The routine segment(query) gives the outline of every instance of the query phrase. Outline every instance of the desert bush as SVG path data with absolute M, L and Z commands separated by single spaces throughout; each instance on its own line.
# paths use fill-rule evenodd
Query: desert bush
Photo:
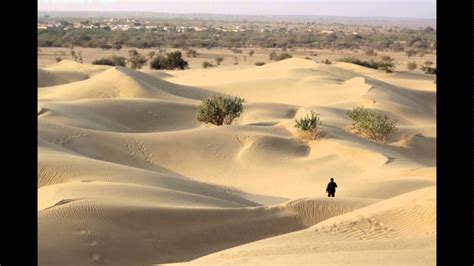
M 126 58 L 121 56 L 112 55 L 111 57 L 105 58 L 97 59 L 92 62 L 93 65 L 101 65 L 120 66 L 125 67 L 126 65 Z
M 422 65 L 421 70 L 425 72 L 427 74 L 434 74 L 432 75 L 436 74 L 436 68 L 430 67 L 434 64 L 433 63 L 432 61 L 425 61 L 423 67 Z
M 154 51 L 149 51 L 151 52 L 148 52 L 147 56 L 150 60 L 151 59 L 156 55 L 156 52 Z
M 253 56 L 254 52 L 254 50 L 250 50 L 249 52 L 249 56 Z
M 142 55 L 135 50 L 129 50 L 129 57 L 128 61 L 130 64 L 131 68 L 136 69 L 141 69 L 142 66 L 145 65 L 148 60 Z
M 417 54 L 416 50 L 412 49 L 408 49 L 410 50 L 406 50 L 405 52 L 408 57 L 415 56 Z
M 369 56 L 377 56 L 377 53 L 372 49 L 367 49 L 365 52 L 366 55 Z
M 174 51 L 176 52 L 167 53 L 166 56 L 160 55 L 159 55 L 153 59 L 150 63 L 150 69 L 163 69 L 170 70 L 179 69 L 184 70 L 182 69 L 188 68 L 188 62 L 183 59 L 182 60 L 182 55 L 180 51 Z
M 330 65 L 331 64 L 333 63 L 329 60 L 327 59 L 326 59 L 322 61 L 322 63 Z
M 119 42 L 117 42 L 113 44 L 113 49 L 114 49 L 118 51 L 122 49 L 122 44 Z
M 395 69 L 394 60 L 392 57 L 388 56 L 383 56 L 381 57 L 381 61 L 382 62 L 378 63 L 378 69 L 383 70 L 387 73 L 391 73 Z
M 415 70 L 418 67 L 415 61 L 411 62 L 408 62 L 407 65 L 407 69 L 411 71 Z
M 197 120 L 204 123 L 209 123 L 220 126 L 221 125 L 228 125 L 232 123 L 234 119 L 240 116 L 243 110 L 243 105 L 244 99 L 238 97 L 234 97 L 229 95 L 216 94 L 204 100 L 198 107 Z
M 242 54 L 243 52 L 243 50 L 237 49 L 231 49 L 233 53 L 238 54 Z
M 433 65 L 433 62 L 428 60 L 429 61 L 425 61 L 424 64 L 424 66 L 429 67 Z
M 265 65 L 265 62 L 256 62 L 255 65 L 257 66 L 261 66 Z
M 220 66 L 220 63 L 225 59 L 222 57 L 216 57 L 215 60 L 218 66 L 219 64 Z
M 292 55 L 288 53 L 283 53 L 279 54 L 274 51 L 269 55 L 270 60 L 273 60 L 278 61 L 290 58 L 292 58 Z
M 393 120 L 388 118 L 388 117 L 366 109 L 363 107 L 355 107 L 347 112 L 347 116 L 352 120 L 352 128 L 358 131 L 367 135 L 371 139 L 378 141 L 378 137 L 380 136 L 383 143 L 385 143 L 389 134 L 397 130 L 396 126 L 397 120 Z
M 391 73 L 394 69 L 395 67 L 393 63 L 393 59 L 391 57 L 387 56 L 382 56 L 380 62 L 372 61 L 374 60 L 367 61 L 363 61 L 358 59 L 354 57 L 347 57 L 338 59 L 337 61 L 356 64 L 359 65 L 375 69 L 383 70 L 388 73 Z
M 186 53 L 188 57 L 192 57 L 195 58 L 198 54 L 196 50 L 192 49 L 188 49 L 186 52 Z
M 207 61 L 204 61 L 202 64 L 203 68 L 213 67 L 215 66 L 211 63 Z
M 299 119 L 295 119 L 295 127 L 310 134 L 310 139 L 316 139 L 318 135 L 317 127 L 321 124 L 320 119 L 318 114 L 313 111 L 310 111 L 312 112 L 305 117 Z
M 56 63 L 58 63 L 62 61 L 62 58 L 60 57 L 56 57 Z
M 425 74 L 430 74 L 435 75 L 436 73 L 436 68 L 423 66 L 422 68 L 421 66 L 421 70 L 425 72 Z
M 106 43 L 104 44 L 103 44 L 99 47 L 103 50 L 109 50 L 113 48 L 112 46 Z

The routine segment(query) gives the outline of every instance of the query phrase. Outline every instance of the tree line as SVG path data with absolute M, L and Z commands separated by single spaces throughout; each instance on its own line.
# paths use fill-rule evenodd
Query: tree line
M 273 48 L 293 48 L 302 47 L 310 49 L 375 49 L 381 51 L 393 51 L 397 52 L 406 51 L 411 55 L 433 52 L 436 47 L 436 32 L 432 30 L 416 30 L 410 29 L 398 31 L 380 31 L 361 33 L 356 35 L 339 32 L 331 34 L 325 34 L 310 32 L 283 32 L 279 31 L 267 32 L 250 31 L 242 32 L 223 32 L 210 29 L 199 32 L 192 31 L 188 32 L 166 32 L 131 29 L 127 31 L 113 31 L 105 29 L 76 29 L 64 30 L 60 28 L 49 28 L 38 31 L 38 46 L 43 47 L 68 47 L 75 46 L 106 49 L 120 49 L 124 47 L 146 48 L 165 47 L 179 48 L 183 49 L 188 47 L 209 48 L 222 47 L 233 49 L 248 47 Z

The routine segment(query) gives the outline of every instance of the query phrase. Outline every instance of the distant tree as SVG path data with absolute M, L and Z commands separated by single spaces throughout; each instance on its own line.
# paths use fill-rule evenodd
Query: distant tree
M 125 67 L 126 65 L 127 60 L 125 57 L 113 55 L 111 57 L 105 58 L 97 59 L 92 62 L 93 65 L 101 65 L 120 66 Z
M 204 61 L 202 64 L 203 68 L 213 67 L 215 66 L 211 63 L 207 61 Z
M 58 63 L 62 61 L 62 58 L 60 57 L 56 57 L 56 63 Z
M 144 56 L 139 53 L 138 52 L 138 51 L 134 49 L 135 50 L 129 50 L 129 57 L 128 62 L 129 62 L 132 69 L 141 69 L 142 66 L 146 64 L 147 60 Z
M 215 60 L 218 66 L 219 64 L 220 66 L 220 63 L 225 59 L 222 57 L 216 57 Z
M 427 27 L 422 30 L 426 33 L 434 32 L 434 29 L 433 28 L 428 26 L 429 27 Z
M 391 73 L 395 69 L 394 60 L 392 57 L 388 56 L 382 56 L 381 59 L 381 63 L 379 63 L 378 69 L 384 70 L 387 73 Z
M 254 50 L 250 50 L 249 52 L 249 56 L 253 56 L 254 52 Z
M 407 69 L 411 71 L 415 70 L 416 68 L 417 70 L 417 65 L 415 61 L 411 62 L 408 62 L 407 65 Z
M 76 53 L 73 47 L 71 47 L 70 52 L 71 56 L 74 60 L 75 62 L 77 58 Z
M 234 119 L 240 116 L 243 110 L 243 105 L 244 99 L 238 97 L 234 97 L 229 95 L 224 95 L 219 94 L 209 97 L 211 98 L 205 99 L 198 107 L 197 118 L 198 122 L 209 123 L 220 126 L 223 125 L 228 125 L 232 123 Z
M 305 117 L 299 119 L 299 120 L 295 119 L 296 125 L 295 123 L 295 127 L 301 129 L 301 130 L 309 133 L 310 135 L 310 139 L 315 140 L 318 136 L 317 126 L 321 124 L 320 119 L 318 114 L 313 111 L 311 111 L 311 113 Z
M 79 51 L 78 54 L 77 60 L 79 63 L 83 63 L 82 51 Z

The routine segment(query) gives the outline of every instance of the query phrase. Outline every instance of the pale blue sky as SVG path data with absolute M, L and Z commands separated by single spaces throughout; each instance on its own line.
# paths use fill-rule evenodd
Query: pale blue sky
M 38 5 L 38 10 L 43 11 L 49 10 L 74 11 L 142 11 L 166 13 L 204 13 L 227 14 L 272 15 L 316 15 L 339 16 L 384 17 L 417 18 L 436 18 L 436 0 L 416 0 L 412 1 L 404 0 L 237 0 L 142 0 L 138 1 L 126 0 L 39 0 Z

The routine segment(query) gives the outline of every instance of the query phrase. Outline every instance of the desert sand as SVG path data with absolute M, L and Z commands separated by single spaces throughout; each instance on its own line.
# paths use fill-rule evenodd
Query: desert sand
M 67 60 L 38 67 L 38 251 L 40 265 L 401 265 L 436 265 L 436 89 L 435 76 L 416 72 L 397 71 L 390 74 L 356 65 L 341 62 L 328 65 L 300 58 L 292 58 L 262 66 L 245 65 L 178 71 L 134 70 L 127 68 L 81 64 Z M 350 131 L 346 110 L 361 105 L 386 114 L 398 120 L 398 130 L 389 136 L 387 143 L 377 143 Z M 230 126 L 201 125 L 196 119 L 197 104 L 214 93 L 226 93 L 245 98 L 243 115 Z M 312 109 L 321 116 L 323 137 L 317 140 L 308 140 L 294 126 L 294 119 L 307 115 Z M 326 198 L 325 187 L 332 176 L 339 186 L 335 198 Z

